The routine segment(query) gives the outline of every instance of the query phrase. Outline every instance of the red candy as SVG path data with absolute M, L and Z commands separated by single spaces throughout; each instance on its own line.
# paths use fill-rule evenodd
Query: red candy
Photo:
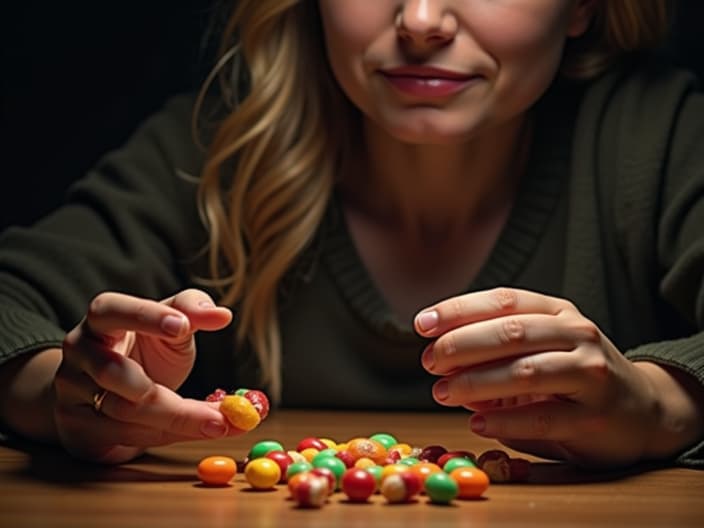
M 301 452 L 306 449 L 312 448 L 320 451 L 327 449 L 327 445 L 318 438 L 316 437 L 308 437 L 301 440 L 296 447 L 296 451 Z
M 349 468 L 344 473 L 341 480 L 341 486 L 343 491 L 347 496 L 350 501 L 357 502 L 365 502 L 376 490 L 377 485 L 376 480 L 372 474 L 364 469 L 356 468 Z
M 261 420 L 263 420 L 268 416 L 270 408 L 270 404 L 268 399 L 266 395 L 261 391 L 257 390 L 248 390 L 242 394 L 242 395 L 251 402 L 257 411 L 260 416 Z
M 227 394 L 226 391 L 220 388 L 216 388 L 214 392 L 210 394 L 206 397 L 206 401 L 211 402 L 218 402 L 222 401 Z

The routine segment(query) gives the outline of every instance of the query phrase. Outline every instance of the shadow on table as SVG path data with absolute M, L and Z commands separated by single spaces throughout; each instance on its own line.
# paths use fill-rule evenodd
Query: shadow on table
M 14 445 L 10 442 L 2 442 L 2 445 L 22 451 L 28 458 L 25 466 L 14 471 L 15 475 L 21 478 L 41 481 L 62 486 L 92 486 L 97 483 L 193 481 L 195 477 L 192 465 L 180 460 L 150 454 L 146 454 L 127 464 L 114 466 L 80 461 L 56 447 L 37 445 Z
M 590 470 L 562 463 L 540 462 L 534 462 L 531 467 L 531 474 L 524 484 L 529 485 L 533 484 L 546 485 L 581 484 L 622 480 L 645 473 L 666 468 L 661 464 L 641 464 L 627 468 L 613 470 Z

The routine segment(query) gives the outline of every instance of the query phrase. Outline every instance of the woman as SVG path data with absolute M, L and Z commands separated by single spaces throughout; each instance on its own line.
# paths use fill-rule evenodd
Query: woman
M 640 51 L 656 45 L 667 26 L 665 1 L 529 0 L 376 0 L 238 1 L 225 32 L 219 96 L 177 99 L 73 189 L 69 203 L 31 230 L 6 231 L 0 249 L 2 419 L 11 430 L 32 438 L 57 441 L 78 457 L 122 463 L 154 444 L 235 434 L 212 404 L 201 400 L 213 387 L 262 384 L 280 405 L 428 409 L 441 405 L 471 409 L 471 430 L 528 452 L 581 464 L 619 466 L 645 460 L 669 460 L 694 466 L 702 463 L 703 344 L 702 231 L 704 170 L 698 160 L 704 102 L 688 75 L 636 61 Z M 186 125 L 195 108 L 206 152 L 197 149 Z

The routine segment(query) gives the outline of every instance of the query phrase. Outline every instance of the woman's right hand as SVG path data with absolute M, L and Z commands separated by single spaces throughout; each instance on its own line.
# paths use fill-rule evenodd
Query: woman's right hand
M 93 299 L 83 320 L 65 336 L 61 362 L 53 381 L 54 405 L 54 420 L 59 440 L 68 451 L 81 458 L 106 463 L 121 463 L 134 458 L 146 448 L 180 441 L 213 438 L 242 433 L 230 427 L 215 403 L 182 398 L 174 392 L 183 382 L 193 367 L 196 352 L 194 334 L 198 330 L 218 330 L 228 325 L 232 317 L 229 309 L 215 306 L 211 298 L 200 290 L 190 289 L 160 302 L 117 293 L 101 293 Z M 105 395 L 97 406 L 95 399 L 105 391 Z

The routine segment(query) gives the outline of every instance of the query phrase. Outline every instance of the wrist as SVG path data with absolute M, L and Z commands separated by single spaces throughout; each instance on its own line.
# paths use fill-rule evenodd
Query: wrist
M 654 427 L 644 453 L 644 458 L 650 460 L 662 460 L 671 458 L 701 440 L 704 433 L 704 388 L 690 375 L 680 369 L 646 361 L 640 361 L 633 363 L 645 376 L 650 383 L 658 403 L 655 412 Z
M 0 419 L 9 429 L 22 436 L 35 440 L 49 442 L 56 442 L 58 437 L 55 428 L 52 382 L 61 360 L 61 349 L 48 349 L 33 354 L 29 353 L 11 359 L 0 367 Z

